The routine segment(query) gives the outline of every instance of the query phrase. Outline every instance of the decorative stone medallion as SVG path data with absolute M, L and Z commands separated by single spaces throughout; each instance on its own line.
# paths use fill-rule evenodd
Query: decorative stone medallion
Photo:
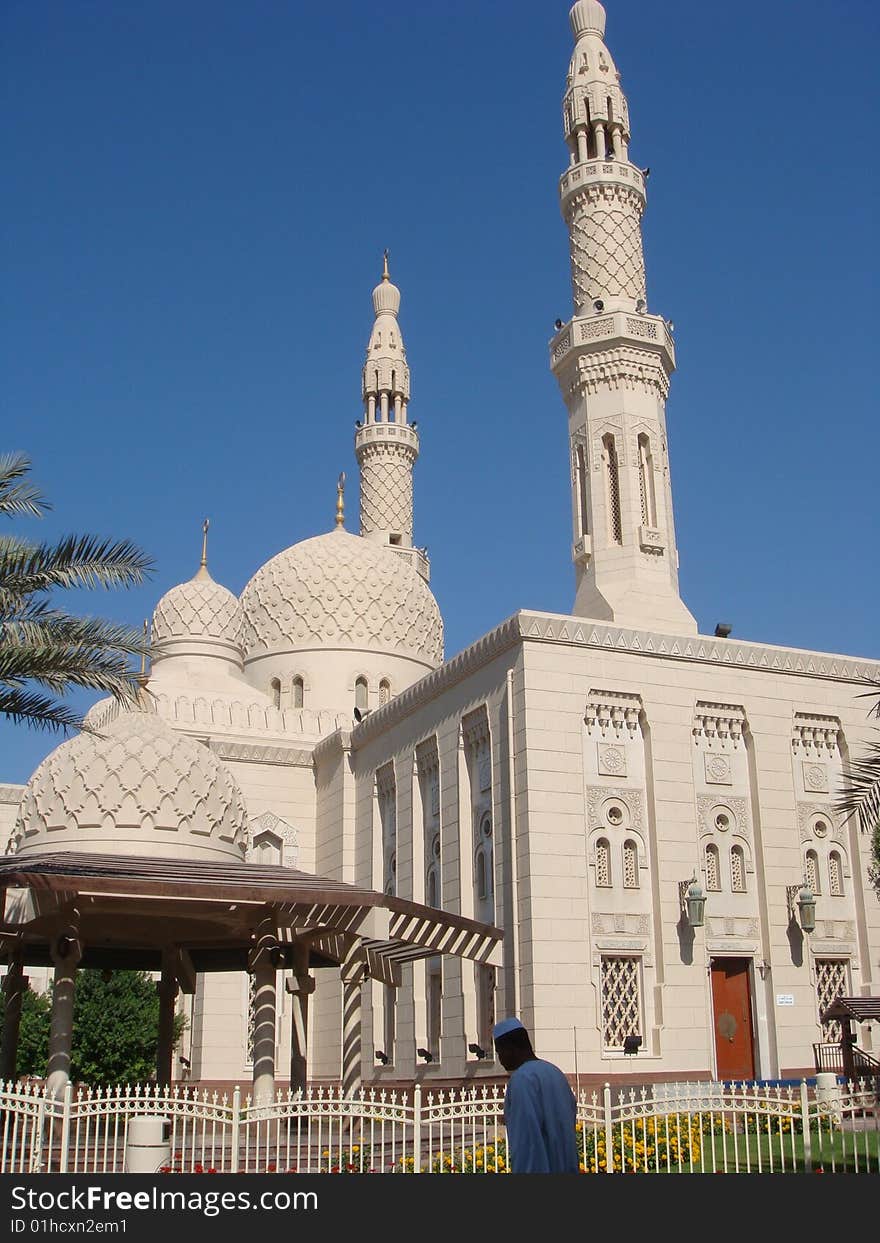
M 802 765 L 804 786 L 808 792 L 826 793 L 829 791 L 829 780 L 827 767 L 822 764 L 804 761 Z
M 730 760 L 728 756 L 716 753 L 705 753 L 704 758 L 705 777 L 707 784 L 721 784 L 728 785 L 732 784 L 732 774 Z
M 625 776 L 627 771 L 626 754 L 623 748 L 609 744 L 597 743 L 598 757 L 598 770 L 600 775 L 615 776 Z

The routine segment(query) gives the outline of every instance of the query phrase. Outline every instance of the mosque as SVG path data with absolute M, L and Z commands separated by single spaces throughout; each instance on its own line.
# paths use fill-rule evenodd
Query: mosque
M 41 764 L 26 787 L 1 787 L 11 851 L 30 856 L 54 849 L 213 857 L 220 822 L 241 859 L 299 869 L 503 928 L 500 966 L 440 954 L 402 965 L 398 985 L 370 977 L 361 984 L 361 1080 L 372 1083 L 452 1082 L 498 1076 L 490 1035 L 495 1018 L 517 1013 L 533 1034 L 536 1048 L 573 1079 L 785 1078 L 813 1072 L 813 1045 L 836 1037 L 819 1016 L 834 996 L 877 993 L 880 909 L 867 881 L 870 842 L 833 810 L 841 774 L 868 737 L 860 684 L 880 675 L 879 662 L 702 635 L 681 596 L 664 413 L 676 356 L 672 327 L 647 301 L 641 228 L 646 176 L 629 158 L 630 116 L 597 0 L 577 0 L 569 15 L 575 43 L 562 99 L 566 159 L 559 196 L 570 242 L 573 308 L 550 342 L 550 364 L 568 411 L 574 599 L 570 616 L 518 611 L 451 660 L 444 657 L 443 622 L 413 525 L 413 475 L 420 439 L 409 412 L 410 376 L 400 321 L 401 294 L 386 268 L 375 290 L 354 449 L 360 476 L 359 535 L 346 530 L 342 479 L 335 528 L 285 549 L 257 570 L 238 598 L 210 576 L 206 545 L 196 574 L 158 601 L 151 624 L 155 654 L 147 685 L 162 743 L 140 748 L 140 767 L 118 739 L 129 715 L 103 701 L 88 716 L 103 734 L 66 741 Z M 241 1082 L 251 1075 L 254 1017 L 252 975 L 202 975 L 184 1004 L 189 1021 L 177 1073 L 202 1082 Z M 309 1081 L 340 1081 L 344 987 L 330 977 L 320 979 L 309 1013 Z M 292 1011 L 279 968 L 278 1066 L 290 1047 Z M 184 815 L 190 827 L 186 844 L 173 830 Z M 199 745 L 174 749 L 180 734 Z

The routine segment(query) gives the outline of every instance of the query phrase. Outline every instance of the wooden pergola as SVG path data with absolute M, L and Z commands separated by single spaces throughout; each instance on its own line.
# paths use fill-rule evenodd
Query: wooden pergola
M 342 1086 L 351 1091 L 360 1079 L 361 984 L 370 976 L 391 987 L 399 986 L 401 964 L 444 953 L 489 965 L 500 965 L 501 929 L 440 910 L 287 867 L 154 857 L 60 852 L 0 859 L 0 937 L 10 966 L 3 984 L 7 1009 L 0 1055 L 0 1079 L 13 1078 L 26 966 L 55 967 L 47 1084 L 53 1095 L 63 1091 L 69 1077 L 75 975 L 79 967 L 146 970 L 159 973 L 160 1021 L 157 1078 L 161 1084 L 171 1080 L 174 1014 L 178 990 L 194 992 L 196 976 L 201 972 L 248 971 L 254 975 L 256 1013 L 253 1062 L 254 1100 L 270 1100 L 275 1084 L 276 976 L 281 967 L 292 971 L 291 1089 L 306 1086 L 308 999 L 315 987 L 313 969 L 338 968 L 343 983 Z
M 844 1075 L 851 1080 L 872 1076 L 880 1076 L 880 1061 L 856 1046 L 855 1024 L 880 1021 L 880 997 L 857 996 L 853 997 L 838 996 L 820 1016 L 822 1023 L 836 1021 L 841 1024 L 841 1039 L 839 1045 L 814 1045 L 817 1071 L 830 1071 Z M 833 1050 L 836 1056 L 829 1060 L 828 1050 Z

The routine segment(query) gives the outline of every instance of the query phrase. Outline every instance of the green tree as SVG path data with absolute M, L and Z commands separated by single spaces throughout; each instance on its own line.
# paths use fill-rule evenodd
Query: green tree
M 48 1051 L 51 999 L 49 993 L 37 993 L 30 989 L 23 994 L 17 1054 L 17 1076 L 30 1076 L 41 1077 L 45 1076 Z M 2 1033 L 5 1019 L 5 1006 L 0 1006 L 0 1033 Z
M 98 618 L 73 616 L 54 606 L 52 594 L 62 589 L 126 587 L 142 583 L 153 564 L 147 556 L 128 541 L 115 541 L 89 536 L 67 536 L 53 543 L 36 543 L 3 533 L 0 537 L 0 715 L 37 727 L 56 730 L 82 727 L 81 715 L 62 699 L 75 686 L 96 690 L 130 703 L 135 700 L 138 688 L 135 674 L 129 667 L 129 658 L 150 653 L 145 641 L 135 630 Z M 0 516 L 43 516 L 50 507 L 28 476 L 32 464 L 24 454 L 0 455 Z
M 96 1085 L 147 1081 L 155 1078 L 159 1025 L 159 998 L 154 981 L 147 973 L 135 971 L 114 971 L 106 980 L 100 971 L 87 969 L 78 972 L 75 989 L 71 1067 L 71 1080 Z M 185 1017 L 178 1015 L 175 1024 L 175 1045 L 185 1026 Z
M 868 873 L 869 879 L 880 899 L 880 740 L 869 742 L 858 756 L 852 759 L 849 772 L 844 778 L 842 791 L 837 802 L 837 809 L 848 816 L 854 816 L 861 831 L 871 835 L 871 860 Z M 871 715 L 880 718 L 880 690 L 877 683 L 873 683 L 874 688 L 863 696 L 873 700 Z
M 154 981 L 146 972 L 116 971 L 106 981 L 99 970 L 86 969 L 78 972 L 76 977 L 71 1065 L 71 1080 L 96 1085 L 144 1082 L 155 1078 L 159 1019 L 159 1000 Z M 16 1068 L 17 1076 L 45 1077 L 47 1066 L 52 991 L 41 994 L 28 990 L 23 1000 Z M 187 1022 L 182 1014 L 175 1017 L 174 1040 L 176 1046 Z M 0 1033 L 3 1025 L 2 1006 L 0 1008 Z

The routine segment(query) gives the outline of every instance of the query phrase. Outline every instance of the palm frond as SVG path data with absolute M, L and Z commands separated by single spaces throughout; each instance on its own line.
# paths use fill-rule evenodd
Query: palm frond
M 0 539 L 0 581 L 5 599 L 12 600 L 55 588 L 100 587 L 107 589 L 141 584 L 153 568 L 153 561 L 130 541 L 117 541 L 91 536 L 68 536 L 53 544 L 32 545 L 20 540 Z
M 38 487 L 25 479 L 31 468 L 31 461 L 24 453 L 0 454 L 0 514 L 8 516 L 41 516 L 51 507 L 43 497 Z
M 854 816 L 862 832 L 873 832 L 880 824 L 880 742 L 873 741 L 867 744 L 859 756 L 851 761 L 849 773 L 844 777 L 843 788 L 835 802 L 836 810 L 847 817 Z
M 47 729 L 54 732 L 65 731 L 82 727 L 81 715 L 60 701 L 24 688 L 0 686 L 0 713 L 17 723 L 25 723 L 33 728 Z

